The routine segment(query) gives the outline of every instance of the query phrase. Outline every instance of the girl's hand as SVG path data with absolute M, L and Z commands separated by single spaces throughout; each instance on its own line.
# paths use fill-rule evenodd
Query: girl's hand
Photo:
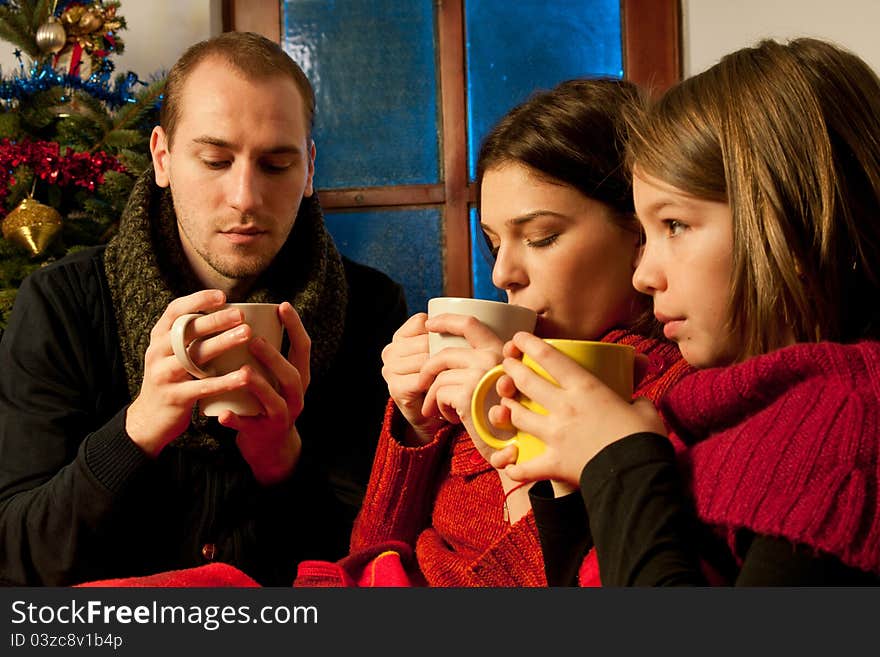
M 497 391 L 502 396 L 501 407 L 494 407 L 490 413 L 491 422 L 503 425 L 507 420 L 519 429 L 536 436 L 546 444 L 546 450 L 537 457 L 518 465 L 514 464 L 516 448 L 507 448 L 492 455 L 491 462 L 496 468 L 503 468 L 512 479 L 520 481 L 551 479 L 578 485 L 582 469 L 604 447 L 633 433 L 650 432 L 666 435 L 665 426 L 653 405 L 648 399 L 624 400 L 588 371 L 536 336 L 520 331 L 504 348 L 505 358 L 503 365 L 507 374 L 498 380 Z M 555 385 L 540 376 L 511 355 L 526 354 L 545 369 L 560 385 Z M 528 410 L 514 399 L 518 390 L 548 411 L 546 416 Z

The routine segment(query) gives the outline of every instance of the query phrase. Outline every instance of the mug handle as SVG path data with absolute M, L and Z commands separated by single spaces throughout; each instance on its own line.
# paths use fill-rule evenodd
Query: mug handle
M 192 361 L 188 351 L 188 345 L 185 341 L 185 331 L 191 320 L 204 316 L 198 313 L 191 313 L 182 315 L 176 318 L 172 325 L 170 334 L 172 347 L 174 354 L 179 362 L 189 374 L 197 378 L 202 379 L 212 376 L 212 374 L 202 369 Z
M 497 365 L 485 373 L 474 390 L 471 403 L 471 419 L 480 438 L 487 444 L 496 449 L 501 449 L 508 445 L 516 442 L 514 436 L 503 440 L 496 435 L 497 429 L 488 421 L 487 397 L 495 391 L 495 386 L 499 378 L 505 373 L 502 365 Z

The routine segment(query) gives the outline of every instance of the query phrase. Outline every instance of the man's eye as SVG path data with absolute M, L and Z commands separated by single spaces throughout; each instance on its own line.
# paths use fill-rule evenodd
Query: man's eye
M 292 165 L 289 163 L 281 163 L 263 162 L 262 166 L 264 170 L 270 173 L 281 173 L 288 170 Z
M 225 160 L 203 160 L 204 164 L 207 168 L 217 170 L 225 168 L 229 163 Z

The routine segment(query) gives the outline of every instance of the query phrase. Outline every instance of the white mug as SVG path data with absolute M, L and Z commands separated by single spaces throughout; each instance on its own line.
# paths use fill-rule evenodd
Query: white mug
M 428 300 L 428 318 L 447 313 L 473 316 L 487 326 L 503 341 L 510 340 L 517 331 L 533 332 L 537 317 L 535 311 L 525 307 L 498 301 L 456 297 L 438 297 Z M 429 354 L 433 355 L 446 347 L 469 347 L 467 340 L 461 336 L 429 332 Z
M 188 350 L 192 343 L 187 344 L 185 338 L 186 328 L 192 320 L 203 315 L 196 313 L 181 315 L 174 321 L 171 331 L 171 341 L 174 354 L 187 372 L 200 379 L 215 376 L 220 376 L 236 370 L 246 364 L 252 367 L 263 375 L 272 385 L 277 387 L 277 382 L 269 370 L 250 352 L 247 343 L 235 346 L 210 360 L 204 368 L 198 366 L 191 360 Z M 278 313 L 278 304 L 264 303 L 230 303 L 217 310 L 232 308 L 242 311 L 244 323 L 250 326 L 253 337 L 261 337 L 276 349 L 280 349 L 283 329 Z M 225 410 L 230 410 L 240 416 L 252 416 L 261 414 L 263 410 L 262 404 L 246 389 L 239 389 L 202 398 L 199 402 L 201 413 L 207 416 L 218 416 Z

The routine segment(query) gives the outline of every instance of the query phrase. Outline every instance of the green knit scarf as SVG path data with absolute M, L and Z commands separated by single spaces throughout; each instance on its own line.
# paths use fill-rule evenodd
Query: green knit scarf
M 129 391 L 133 399 L 138 395 L 144 374 L 144 356 L 150 341 L 150 331 L 173 299 L 204 288 L 191 271 L 182 250 L 170 190 L 156 186 L 152 167 L 137 181 L 122 217 L 118 232 L 109 243 L 103 260 L 114 307 Z M 341 257 L 324 225 L 322 212 L 316 194 L 303 200 L 290 236 L 269 269 L 263 273 L 245 301 L 279 303 L 287 299 L 297 311 L 311 339 L 311 372 L 313 380 L 320 379 L 332 363 L 342 338 L 348 290 Z M 173 443 L 180 447 L 217 448 L 228 432 L 214 420 L 198 416 L 194 409 L 193 420 L 188 431 Z

